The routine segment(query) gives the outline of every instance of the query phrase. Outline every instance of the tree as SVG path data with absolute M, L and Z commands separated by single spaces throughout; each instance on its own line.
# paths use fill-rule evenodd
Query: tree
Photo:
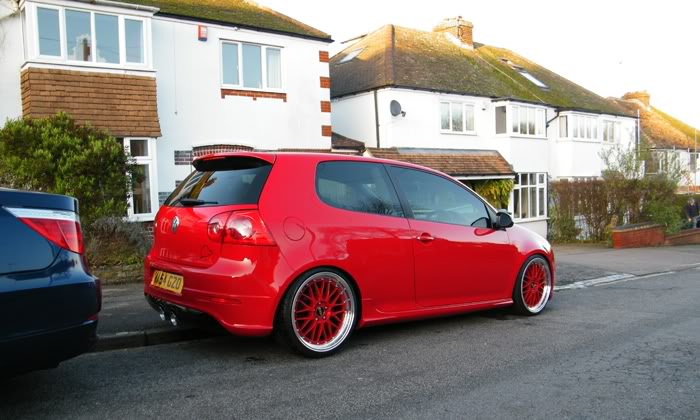
M 128 198 L 131 190 L 131 183 L 140 181 L 139 174 L 135 173 L 133 160 L 125 154 L 119 142 L 104 131 L 90 126 L 78 124 L 65 113 L 59 113 L 54 116 L 42 119 L 23 119 L 9 120 L 0 131 L 0 186 L 69 195 L 79 199 L 81 219 L 85 227 L 101 217 L 122 217 L 126 215 Z

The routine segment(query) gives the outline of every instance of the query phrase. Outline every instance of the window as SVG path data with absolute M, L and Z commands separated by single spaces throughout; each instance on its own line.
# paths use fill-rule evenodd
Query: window
M 511 106 L 512 133 L 533 136 L 544 137 L 545 117 L 545 110 L 540 108 L 525 106 Z
M 476 227 L 490 227 L 490 217 L 484 203 L 469 191 L 452 181 L 439 176 L 418 170 L 391 166 L 390 170 L 398 181 L 399 185 L 406 198 L 413 214 L 413 219 L 434 222 Z
M 124 19 L 125 35 L 126 63 L 133 63 L 142 64 L 145 62 L 144 51 L 144 37 L 143 22 L 139 20 L 127 19 Z
M 374 163 L 354 162 L 323 162 L 318 165 L 316 176 L 316 188 L 319 198 L 325 203 L 333 207 L 352 211 L 390 216 L 403 217 L 403 211 L 393 186 L 383 165 Z
M 598 139 L 598 120 L 596 117 L 583 115 L 571 115 L 568 117 L 570 121 L 572 129 L 569 136 L 566 135 L 566 129 L 560 133 L 561 137 L 570 137 L 576 139 L 588 139 L 593 140 Z M 564 116 L 559 118 L 565 118 Z
M 698 169 L 698 158 L 700 157 L 700 153 L 696 153 L 692 152 L 690 154 L 689 166 L 691 171 L 697 171 Z
M 547 197 L 546 193 L 547 183 L 547 177 L 545 173 L 522 173 L 515 176 L 513 195 L 513 213 L 514 219 L 523 220 L 547 216 Z
M 261 193 L 272 167 L 269 163 L 257 159 L 234 157 L 233 158 L 212 160 L 198 164 L 199 170 L 192 173 L 183 181 L 178 184 L 175 190 L 166 200 L 164 206 L 182 207 L 181 200 L 186 199 L 201 200 L 205 202 L 204 206 L 211 205 L 217 206 L 226 205 L 257 204 Z
M 568 136 L 568 117 L 566 116 L 560 116 L 559 121 L 559 130 L 560 128 L 559 137 L 562 138 L 567 138 Z
M 146 41 L 145 32 L 145 20 L 133 17 L 125 18 L 117 15 L 65 8 L 50 8 L 36 6 L 37 20 L 38 55 L 45 57 L 63 57 L 67 60 L 72 61 L 118 65 L 125 64 L 145 64 L 146 59 L 145 48 Z
M 507 132 L 507 128 L 506 107 L 504 106 L 499 106 L 495 108 L 496 126 L 496 134 L 504 134 Z
M 222 43 L 221 49 L 222 63 L 222 84 L 226 85 L 251 89 L 282 89 L 282 48 L 267 46 L 226 41 Z
M 349 53 L 338 62 L 338 64 L 342 64 L 351 61 L 359 55 L 364 49 L 365 48 L 361 48 L 361 49 L 354 50 Z
M 59 22 L 59 10 L 41 7 L 37 7 L 38 34 L 39 42 L 39 54 L 45 56 L 51 56 L 60 57 L 61 55 L 60 29 Z
M 549 89 L 547 85 L 532 75 L 526 70 L 518 67 L 517 71 L 523 76 L 538 87 L 542 89 Z
M 123 140 L 124 149 L 126 153 L 133 157 L 136 165 L 134 172 L 141 179 L 133 184 L 132 194 L 129 200 L 129 216 L 136 219 L 149 218 L 153 216 L 157 209 L 158 198 L 155 177 L 156 173 L 155 162 L 155 149 L 154 139 L 138 139 L 128 138 Z
M 455 102 L 440 102 L 441 118 L 441 130 L 446 132 L 465 133 L 475 133 L 475 128 L 474 105 Z
M 601 128 L 603 136 L 603 141 L 605 142 L 614 143 L 619 142 L 621 134 L 621 125 L 619 122 L 611 121 L 603 121 Z

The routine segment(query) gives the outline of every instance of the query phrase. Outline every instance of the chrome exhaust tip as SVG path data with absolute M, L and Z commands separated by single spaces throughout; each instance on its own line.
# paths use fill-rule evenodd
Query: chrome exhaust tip
M 168 316 L 164 308 L 161 305 L 158 310 L 160 319 L 167 322 L 169 317 Z
M 170 317 L 170 323 L 173 325 L 171 326 L 177 327 L 179 323 L 179 321 L 175 313 L 172 313 Z

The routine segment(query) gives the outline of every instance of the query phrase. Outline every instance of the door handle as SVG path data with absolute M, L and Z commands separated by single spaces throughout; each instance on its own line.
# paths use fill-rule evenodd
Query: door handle
M 428 243 L 432 242 L 435 238 L 429 234 L 427 233 L 422 233 L 422 234 L 416 237 L 416 239 L 423 243 Z

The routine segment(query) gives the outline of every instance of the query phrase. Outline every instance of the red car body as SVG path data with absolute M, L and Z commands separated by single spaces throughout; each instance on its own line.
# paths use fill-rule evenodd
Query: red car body
M 154 223 L 154 245 L 145 261 L 145 293 L 154 305 L 196 311 L 210 315 L 231 333 L 249 336 L 269 335 L 275 326 L 283 297 L 295 280 L 314 269 L 331 268 L 349 279 L 357 295 L 358 306 L 356 328 L 390 322 L 448 315 L 514 304 L 514 288 L 523 265 L 534 256 L 542 257 L 550 268 L 549 299 L 554 287 L 554 256 L 546 240 L 520 226 L 499 228 L 489 221 L 487 227 L 475 227 L 347 210 L 329 205 L 320 198 L 317 189 L 317 167 L 324 162 L 366 162 L 389 167 L 416 169 L 456 183 L 471 194 L 475 194 L 447 175 L 415 165 L 371 158 L 325 154 L 263 153 L 234 153 L 208 156 L 194 162 L 195 167 L 208 161 L 244 159 L 271 166 L 257 203 L 230 205 L 162 206 Z M 208 225 L 216 233 L 217 225 L 211 219 L 222 214 L 220 218 L 241 217 L 264 234 L 250 243 L 214 242 L 207 234 Z M 153 286 L 154 269 L 182 276 L 184 287 L 177 293 Z M 491 215 L 497 214 L 493 208 L 485 204 Z

